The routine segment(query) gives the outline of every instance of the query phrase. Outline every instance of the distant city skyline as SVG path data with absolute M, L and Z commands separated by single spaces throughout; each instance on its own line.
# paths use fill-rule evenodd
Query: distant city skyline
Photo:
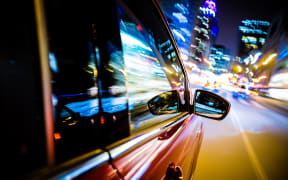
M 219 32 L 216 40 L 216 44 L 220 44 L 231 50 L 231 55 L 236 56 L 238 51 L 238 41 L 240 37 L 238 27 L 240 24 L 241 20 L 249 19 L 266 20 L 271 21 L 275 16 L 281 8 L 285 7 L 285 5 L 281 6 L 284 2 L 281 2 L 281 0 L 268 1 L 256 0 L 251 1 L 249 0 L 234 1 L 228 0 L 216 0 L 216 5 L 218 10 L 216 16 L 218 20 Z

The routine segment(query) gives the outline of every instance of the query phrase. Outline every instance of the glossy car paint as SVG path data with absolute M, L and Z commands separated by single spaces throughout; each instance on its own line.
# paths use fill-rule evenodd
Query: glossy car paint
M 201 142 L 202 138 L 202 122 L 198 122 L 196 117 L 192 115 L 187 115 L 183 117 L 183 118 L 169 126 L 152 137 L 144 143 L 137 146 L 132 150 L 127 149 L 127 151 L 115 157 L 113 162 L 125 180 L 126 179 L 160 179 L 164 178 L 167 167 L 170 162 L 174 162 L 176 166 L 180 166 L 183 171 L 183 175 L 184 179 L 189 179 L 194 171 Z M 112 150 L 112 157 L 113 155 L 113 148 Z

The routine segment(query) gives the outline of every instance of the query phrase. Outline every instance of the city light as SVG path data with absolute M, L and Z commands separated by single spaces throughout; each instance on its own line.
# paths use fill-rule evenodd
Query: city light
M 173 72 L 166 67 L 162 68 L 167 72 L 171 74 L 173 74 Z
M 262 53 L 260 52 L 259 52 L 255 54 L 253 60 L 252 59 L 251 64 L 255 64 L 258 60 Z
M 239 65 L 235 67 L 238 69 L 236 69 L 238 72 L 239 74 L 242 70 L 242 67 Z
M 211 65 L 212 65 L 211 62 L 209 62 L 207 58 L 203 58 L 203 60 L 206 64 Z
M 200 9 L 203 13 L 205 15 L 215 17 L 215 15 L 217 11 L 216 5 L 215 1 L 211 0 L 206 0 L 204 4 L 200 7 Z
M 267 78 L 267 76 L 265 75 L 263 75 L 255 79 L 252 80 L 257 83 L 258 83 L 262 80 Z
M 265 75 L 263 75 L 259 77 L 258 80 L 260 81 L 267 78 L 267 76 Z
M 273 58 L 277 56 L 277 53 L 273 53 L 275 54 L 271 54 L 263 63 L 263 65 L 265 65 L 269 63 Z
M 181 13 L 172 13 L 172 15 L 178 19 L 180 23 L 187 23 L 188 21 L 186 17 Z

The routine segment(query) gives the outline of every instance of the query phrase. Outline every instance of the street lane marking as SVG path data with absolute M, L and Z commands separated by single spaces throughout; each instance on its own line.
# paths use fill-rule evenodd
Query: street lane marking
M 253 100 L 249 101 L 252 103 L 254 107 L 256 107 L 260 109 L 265 109 L 265 107 L 264 107 L 258 103 Z
M 245 100 L 241 98 L 242 99 L 237 100 L 242 104 L 245 105 L 249 105 L 250 107 L 250 104 Z
M 232 116 L 232 121 L 235 121 L 238 126 L 240 130 L 243 141 L 249 157 L 252 163 L 252 165 L 254 168 L 257 178 L 257 179 L 262 180 L 268 180 L 268 178 L 264 171 L 264 170 L 260 163 L 252 146 L 247 135 L 246 136 L 245 131 L 241 125 L 237 115 L 235 111 L 232 111 L 230 112 Z

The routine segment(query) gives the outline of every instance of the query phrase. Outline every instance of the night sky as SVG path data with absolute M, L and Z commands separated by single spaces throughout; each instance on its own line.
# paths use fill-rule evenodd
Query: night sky
M 217 12 L 216 16 L 218 20 L 219 32 L 216 40 L 216 44 L 220 44 L 231 50 L 231 55 L 237 55 L 238 42 L 239 34 L 238 26 L 240 25 L 241 20 L 248 19 L 263 20 L 267 20 L 271 23 L 272 18 L 276 16 L 282 7 L 282 11 L 286 7 L 288 11 L 288 6 L 284 3 L 287 1 L 275 0 L 243 0 L 216 0 Z

